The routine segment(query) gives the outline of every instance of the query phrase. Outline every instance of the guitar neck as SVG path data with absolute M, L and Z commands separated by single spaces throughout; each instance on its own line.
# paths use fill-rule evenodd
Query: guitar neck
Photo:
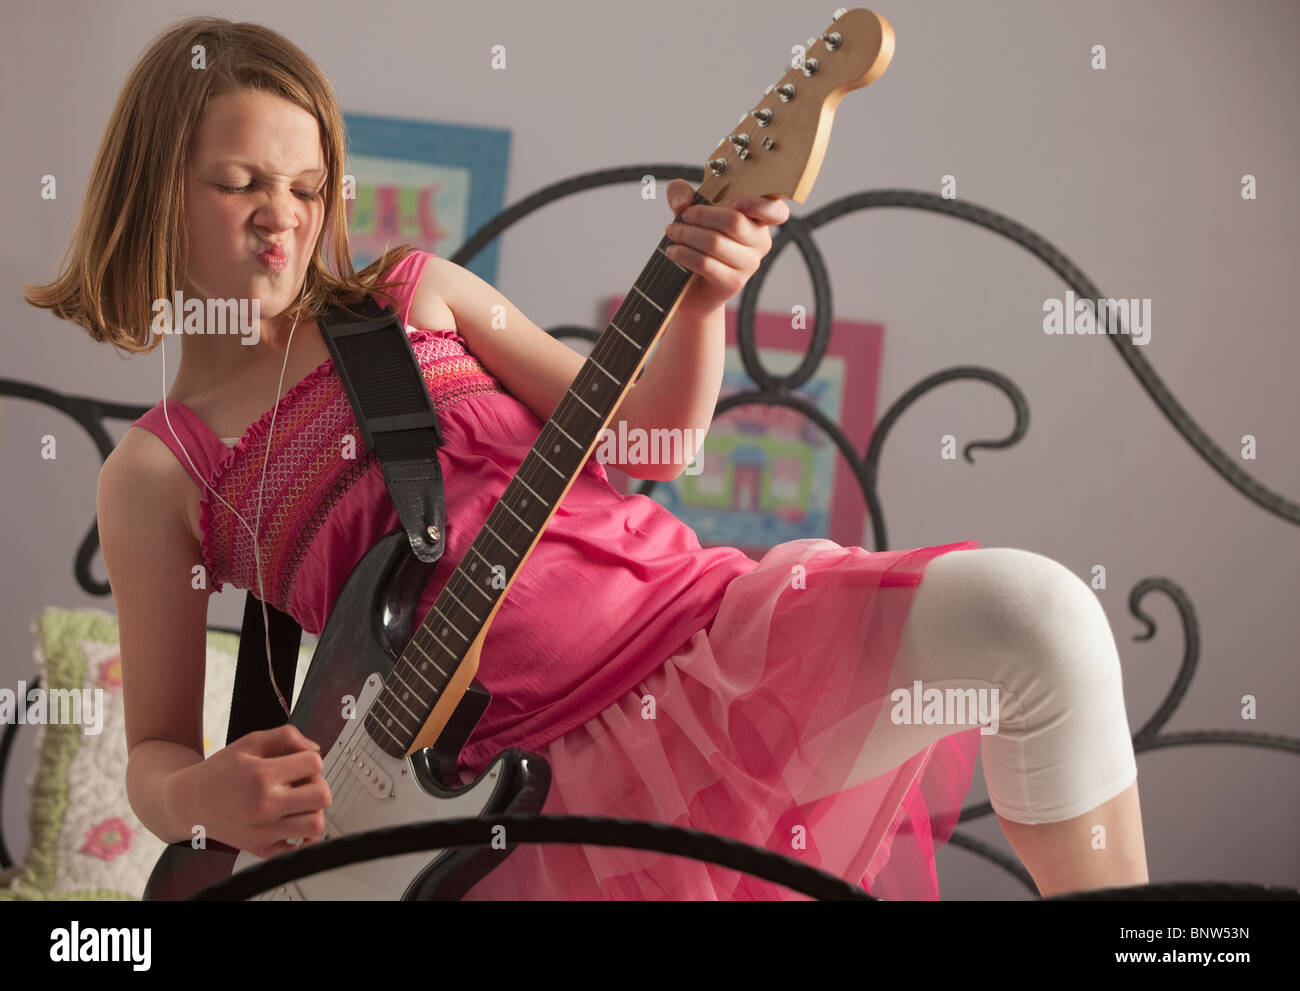
M 447 691 L 454 675 L 458 685 L 467 685 L 474 671 L 457 670 L 467 663 L 477 667 L 477 653 L 469 649 L 485 631 L 518 572 L 594 448 L 673 313 L 693 273 L 670 260 L 662 250 L 672 243 L 665 235 L 537 438 L 395 666 L 364 724 L 375 743 L 391 755 L 405 754 L 413 748 L 436 705 L 449 715 L 465 689 Z M 693 203 L 710 202 L 698 192 Z
M 491 512 L 398 661 L 363 723 L 376 746 L 395 756 L 434 746 L 473 678 L 487 628 L 519 570 L 592 451 L 679 302 L 693 273 L 668 259 L 662 250 L 672 242 L 664 237 Z M 845 93 L 873 82 L 887 69 L 894 52 L 894 32 L 886 20 L 868 9 L 836 9 L 830 29 L 811 39 L 778 82 L 767 87 L 764 96 L 716 146 L 693 202 L 722 206 L 761 196 L 784 196 L 803 204 L 821 167 L 835 110 Z

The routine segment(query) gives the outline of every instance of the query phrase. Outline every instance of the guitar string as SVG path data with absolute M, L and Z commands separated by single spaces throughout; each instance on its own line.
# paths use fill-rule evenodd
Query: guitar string
M 365 715 L 373 715 L 377 721 L 382 717 L 375 712 L 375 703 L 387 685 L 387 678 L 385 684 L 374 697 L 364 711 L 355 714 L 355 720 L 344 746 L 339 749 L 333 763 L 333 771 L 326 779 L 331 782 L 331 791 L 339 794 L 327 814 L 330 819 L 347 816 L 367 787 L 353 771 L 349 761 L 344 760 L 344 755 L 350 745 L 362 755 L 376 760 L 375 750 L 376 742 L 364 725 Z M 462 582 L 467 581 L 461 573 L 458 565 L 449 578 L 447 585 L 459 577 Z M 338 788 L 338 782 L 340 775 L 347 775 L 344 787 Z M 399 665 L 409 652 L 409 644 L 399 659 Z M 536 482 L 536 478 L 524 477 L 525 482 Z M 435 694 L 440 695 L 446 689 L 444 684 Z M 468 649 L 467 645 L 462 651 L 459 659 L 463 659 L 464 651 Z M 525 466 L 521 465 L 520 473 L 522 477 Z M 434 698 L 435 705 L 439 699 Z
M 332 752 L 337 746 L 338 752 L 333 758 L 329 767 L 325 768 L 326 772 L 325 779 L 330 787 L 332 802 L 331 809 L 326 810 L 326 820 L 328 824 L 340 817 L 346 817 L 351 810 L 362 793 L 367 790 L 365 784 L 355 772 L 349 773 L 352 769 L 344 758 L 345 754 L 351 746 L 360 751 L 363 756 L 370 758 L 373 763 L 378 764 L 377 756 L 371 745 L 376 745 L 369 732 L 365 730 L 364 724 L 366 715 L 373 713 L 375 701 L 379 699 L 387 685 L 387 678 L 363 713 L 357 713 L 355 723 L 348 734 L 346 743 L 340 747 L 337 742 L 331 748 Z M 539 466 L 527 463 L 522 463 L 514 476 L 522 479 L 525 485 L 531 489 L 542 488 L 541 484 L 536 476 L 542 474 Z M 289 709 L 274 680 L 274 672 L 270 664 L 269 631 L 267 637 L 268 663 L 268 668 L 271 669 L 272 681 L 282 705 L 288 715 Z M 472 584 L 468 578 L 460 573 L 459 562 L 457 567 L 449 578 L 447 588 L 459 577 L 463 584 Z M 259 590 L 264 591 L 260 570 L 260 559 L 257 553 L 257 533 L 254 533 L 254 543 L 255 561 L 257 565 L 259 582 Z M 297 324 L 296 319 L 294 326 L 291 330 L 289 341 L 286 347 L 285 364 L 282 368 L 280 384 L 282 387 L 284 371 L 287 366 L 288 351 L 292 341 L 293 332 Z M 267 463 L 269 459 L 270 443 L 269 434 L 266 460 L 263 467 L 262 488 L 264 485 Z M 260 487 L 258 505 L 257 528 L 260 532 L 260 518 L 262 498 L 262 490 Z M 279 393 L 277 389 L 277 399 L 272 415 L 271 431 L 273 432 L 274 423 L 279 401 Z M 223 498 L 222 501 L 244 524 L 247 530 L 247 524 Z M 683 269 L 665 257 L 664 261 L 680 271 Z M 410 645 L 407 646 L 398 661 L 399 665 L 405 657 Z M 498 543 L 506 543 L 508 547 L 513 544 L 513 540 L 507 542 L 498 537 Z M 347 775 L 342 788 L 339 787 L 340 777 Z M 570 479 L 581 466 L 569 473 Z M 622 345 L 615 342 L 615 349 L 621 349 Z M 506 531 L 507 527 L 498 523 L 502 531 Z M 263 596 L 263 609 L 265 621 L 265 602 Z M 218 499 L 222 498 L 207 486 Z M 651 262 L 658 262 L 660 258 L 656 256 Z M 165 398 L 164 394 L 164 414 L 166 418 Z M 446 784 L 455 785 L 456 781 L 450 781 Z M 660 274 L 652 271 L 651 277 Z M 510 523 L 511 531 L 517 528 Z M 445 684 L 438 694 L 446 689 Z M 536 474 L 529 475 L 529 469 Z M 334 798 L 336 790 L 338 794 L 337 799 Z M 165 382 L 165 364 L 164 366 L 164 384 Z M 467 592 L 463 587 L 460 591 Z M 406 760 L 404 755 L 400 760 Z M 188 451 L 185 456 L 189 459 Z M 393 795 L 392 789 L 388 794 Z M 591 352 L 594 356 L 595 349 Z M 437 699 L 433 702 L 436 706 Z M 469 650 L 467 644 L 465 650 Z M 376 715 L 377 721 L 380 716 Z M 179 438 L 176 438 L 179 445 Z M 385 750 L 384 755 L 388 756 Z M 168 424 L 170 430 L 170 420 Z M 175 433 L 173 428 L 173 437 Z
M 382 718 L 375 710 L 375 702 L 389 686 L 386 681 L 365 710 L 354 714 L 354 721 L 342 746 L 331 746 L 331 753 L 337 748 L 326 774 L 334 800 L 331 808 L 326 811 L 327 821 L 331 822 L 347 816 L 367 790 L 366 785 L 352 769 L 351 761 L 344 758 L 349 746 L 361 757 L 368 757 L 378 765 L 379 757 L 374 748 L 378 745 L 365 726 L 365 717 L 372 714 L 376 720 Z M 536 492 L 544 487 L 543 479 L 550 480 L 539 464 L 529 460 L 521 464 L 515 475 Z M 445 586 L 465 599 L 471 598 L 465 586 L 474 583 L 461 571 L 459 563 Z M 518 525 L 497 521 L 496 528 L 503 538 L 497 540 L 513 550 Z M 399 660 L 408 662 L 409 643 Z M 451 583 L 459 581 L 459 589 Z M 445 684 L 439 692 L 445 691 Z M 458 782 L 446 782 L 453 785 Z
M 375 757 L 370 745 L 374 742 L 369 732 L 364 730 L 364 716 L 368 714 L 374 714 L 374 700 L 364 713 L 358 714 L 361 718 L 358 719 L 353 731 L 349 736 L 349 743 L 356 741 L 358 732 L 362 733 L 358 747 L 363 754 Z M 652 268 L 650 272 L 650 278 L 647 282 L 647 287 L 654 292 L 657 288 L 654 284 L 660 276 L 671 275 L 674 268 L 678 274 L 686 270 L 660 254 L 656 254 L 652 259 L 652 265 L 657 263 L 659 267 L 657 271 Z M 350 780 L 355 776 L 351 775 L 348 783 L 349 787 L 344 789 L 339 802 L 340 811 L 334 815 L 346 815 L 354 805 L 356 800 L 360 795 L 365 786 L 358 780 Z M 461 572 L 459 562 L 449 579 L 445 587 L 451 590 L 453 596 L 460 600 L 460 596 L 455 593 L 459 592 L 466 599 L 472 598 L 468 593 L 467 584 L 475 584 Z M 526 462 L 521 464 L 516 474 L 529 488 L 538 489 L 542 487 L 535 475 L 529 475 L 530 471 L 548 478 L 541 470 L 540 466 Z M 380 692 L 376 694 L 375 701 L 381 697 L 385 689 L 393 690 L 385 678 L 385 683 L 381 688 Z M 409 650 L 410 644 L 399 659 L 399 664 L 404 661 Z M 506 542 L 508 547 L 513 545 L 513 539 L 505 541 L 497 538 L 499 543 Z M 614 345 L 615 352 L 621 350 L 623 346 L 616 341 Z M 344 773 L 348 770 L 347 764 L 343 763 L 339 769 Z M 503 533 L 507 530 L 506 526 L 498 522 L 498 526 Z M 462 586 L 457 588 L 452 583 L 459 580 Z M 344 749 L 340 749 L 339 756 L 336 761 L 341 760 Z M 511 522 L 510 529 L 515 530 L 519 529 Z M 417 697 L 422 699 L 421 694 L 417 691 Z M 448 621 L 448 627 L 452 628 L 452 624 Z M 381 717 L 375 714 L 376 721 Z M 402 681 L 402 685 L 406 685 L 406 681 Z M 445 691 L 445 684 L 441 690 Z M 465 650 L 469 649 L 467 643 Z M 434 704 L 438 701 L 435 697 Z M 609 364 L 614 365 L 613 360 Z M 398 681 L 402 680 L 399 675 Z M 595 347 L 592 352 L 594 356 Z M 411 641 L 414 642 L 414 636 Z
M 340 749 L 334 760 L 335 773 L 332 774 L 331 793 L 335 791 L 340 775 L 348 775 L 336 801 L 327 812 L 327 818 L 332 820 L 341 817 L 346 817 L 355 805 L 356 801 L 367 791 L 365 785 L 351 769 L 343 758 L 348 745 L 354 746 L 360 753 L 377 761 L 377 756 L 372 748 L 378 745 L 364 726 L 364 716 L 374 712 L 374 704 L 383 690 L 379 691 L 364 712 L 358 712 L 346 745 Z M 530 463 L 522 463 L 516 474 L 527 484 L 531 483 L 535 487 L 540 487 L 541 483 L 538 478 L 541 474 L 541 468 Z M 459 575 L 462 582 L 469 582 L 460 572 L 459 563 L 447 582 L 448 587 Z M 445 783 L 454 786 L 457 782 L 453 780 Z M 445 685 L 438 692 L 439 697 L 445 690 Z M 399 661 L 407 655 L 405 649 Z M 463 661 L 464 652 L 459 657 Z M 469 649 L 467 644 L 464 650 Z M 513 545 L 513 540 L 508 541 Z
M 331 791 L 339 790 L 338 798 L 327 814 L 332 818 L 348 815 L 357 800 L 368 789 L 355 773 L 350 773 L 349 762 L 342 760 L 348 745 L 353 745 L 363 756 L 376 757 L 372 747 L 376 745 L 374 739 L 364 726 L 365 715 L 374 715 L 377 721 L 382 717 L 375 712 L 374 701 L 379 699 L 385 687 L 391 689 L 386 680 L 384 686 L 364 712 L 357 713 L 355 723 L 344 747 L 340 748 L 334 764 L 333 772 L 327 780 L 331 780 Z M 516 473 L 526 486 L 536 491 L 544 487 L 543 479 L 549 480 L 549 476 L 542 469 L 541 465 L 527 458 L 520 466 Z M 444 588 L 451 588 L 453 596 L 463 601 L 472 598 L 466 586 L 474 583 L 461 571 L 459 562 Z M 512 523 L 507 525 L 498 521 L 494 528 L 502 534 L 498 541 L 513 549 L 519 525 Z M 347 774 L 347 780 L 343 788 L 338 789 L 338 780 L 341 774 Z M 399 664 L 406 660 L 410 649 L 409 644 L 399 660 Z M 469 647 L 467 643 L 458 657 L 463 660 L 464 652 Z M 459 589 L 451 583 L 458 581 L 462 584 Z M 454 629 L 453 625 L 448 620 L 448 629 Z M 444 684 L 437 694 L 446 690 Z M 417 690 L 417 697 L 422 698 Z

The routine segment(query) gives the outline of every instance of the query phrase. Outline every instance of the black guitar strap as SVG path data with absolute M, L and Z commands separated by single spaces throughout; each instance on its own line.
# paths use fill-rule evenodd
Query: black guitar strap
M 414 556 L 427 563 L 435 563 L 444 551 L 446 523 L 444 487 L 436 450 L 443 442 L 431 397 L 402 322 L 393 307 L 381 307 L 371 296 L 351 308 L 334 307 L 317 321 L 346 390 L 366 449 L 375 453 Z M 265 672 L 265 633 L 260 602 L 250 590 L 246 598 L 226 745 L 251 732 L 285 724 L 284 712 Z M 266 603 L 275 681 L 292 700 L 302 629 L 295 619 Z

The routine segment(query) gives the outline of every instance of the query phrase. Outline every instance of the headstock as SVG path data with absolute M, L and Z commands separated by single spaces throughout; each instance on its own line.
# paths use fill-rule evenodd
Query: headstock
M 832 25 L 817 38 L 809 38 L 801 64 L 791 67 L 780 80 L 768 87 L 763 98 L 717 146 L 709 160 L 698 193 L 716 205 L 728 205 L 741 199 L 768 196 L 804 203 L 821 168 L 836 107 L 845 94 L 879 79 L 890 63 L 894 50 L 894 31 L 886 19 L 868 9 L 836 10 Z

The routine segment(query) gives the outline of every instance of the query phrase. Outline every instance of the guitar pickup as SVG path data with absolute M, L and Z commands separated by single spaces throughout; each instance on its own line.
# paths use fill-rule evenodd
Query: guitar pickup
M 392 779 L 385 769 L 376 763 L 373 755 L 363 752 L 360 757 L 354 752 L 345 757 L 347 769 L 374 797 L 387 800 L 393 795 L 393 784 Z

